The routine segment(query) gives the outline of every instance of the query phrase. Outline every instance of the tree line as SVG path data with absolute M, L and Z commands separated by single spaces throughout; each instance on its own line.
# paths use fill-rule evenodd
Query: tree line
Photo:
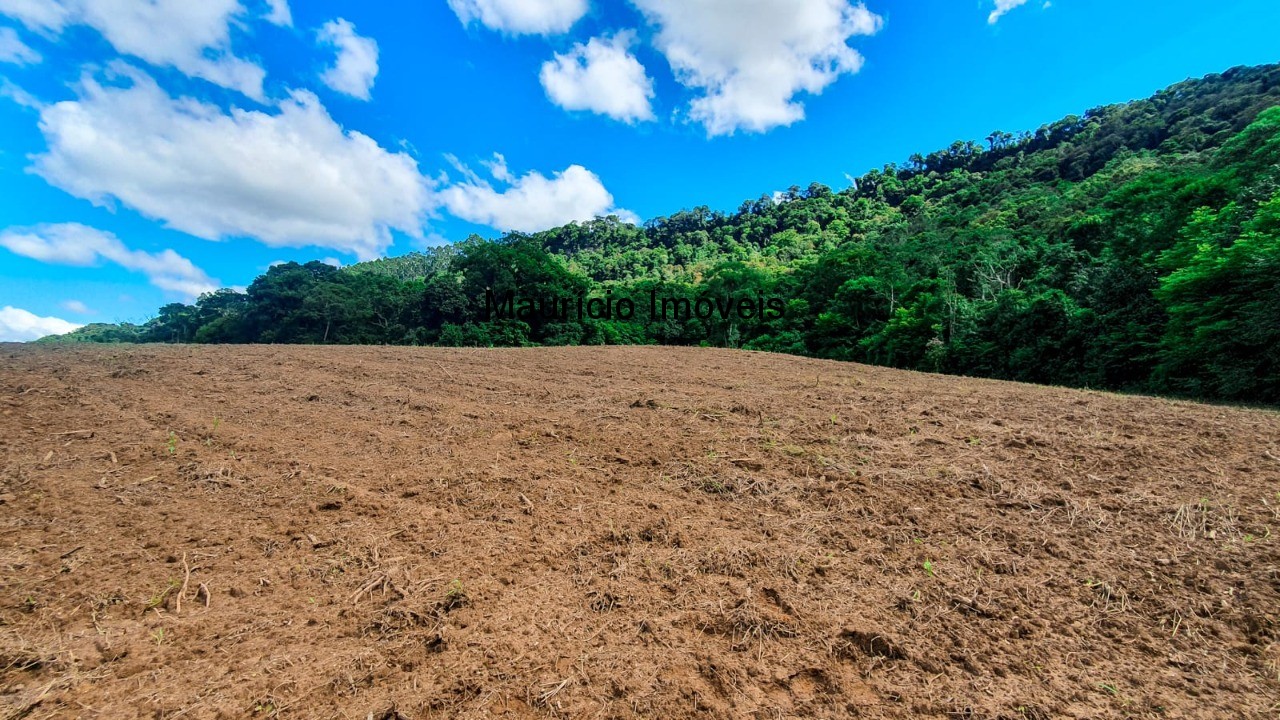
M 318 262 L 273 266 L 242 293 L 221 289 L 190 304 L 169 304 L 144 325 L 90 325 L 58 340 L 143 342 L 463 345 L 706 344 L 856 361 L 905 368 L 1081 387 L 1266 403 L 1280 403 L 1280 66 L 1242 68 L 1174 85 L 1149 99 L 1098 108 L 1019 135 L 1001 132 L 866 173 L 843 192 L 816 184 L 743 203 L 734 213 L 695 207 L 636 226 L 608 217 L 531 234 L 511 233 L 493 240 L 474 236 L 453 245 L 338 269 Z M 652 296 L 696 303 L 702 298 L 777 298 L 777 313 L 568 318 L 546 313 L 496 317 L 485 298 L 504 293 L 536 298 L 623 297 L 647 304 Z

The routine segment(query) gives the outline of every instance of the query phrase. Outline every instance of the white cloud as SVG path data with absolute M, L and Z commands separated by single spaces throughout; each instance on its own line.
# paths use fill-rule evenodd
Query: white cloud
M 515 182 L 515 178 L 508 168 L 505 157 L 501 154 L 495 152 L 492 160 L 480 162 L 486 168 L 495 179 L 501 182 L 510 184 Z M 458 161 L 456 157 L 450 156 L 455 167 L 459 167 L 468 177 L 474 178 L 478 177 Z
M 876 34 L 883 20 L 860 3 L 855 5 L 846 0 L 754 0 L 745 8 L 740 0 L 631 0 L 658 29 L 654 45 L 664 54 L 681 84 L 703 93 L 691 103 L 690 117 L 705 126 L 709 136 L 733 134 L 737 130 L 760 132 L 793 123 L 804 118 L 804 106 L 794 98 L 799 93 L 819 94 L 842 74 L 858 72 L 864 62 L 862 56 L 847 44 L 852 37 Z
M 83 326 L 55 317 L 40 317 L 26 310 L 10 306 L 0 307 L 0 342 L 23 342 L 35 340 L 45 336 L 69 333 Z
M 269 22 L 276 25 L 285 27 L 292 26 L 292 17 L 290 8 L 287 0 L 266 0 L 269 11 L 265 18 Z
M 16 85 L 7 79 L 0 77 L 0 97 L 8 98 L 20 106 L 38 110 L 44 107 L 44 104 L 37 98 L 22 88 Z
M 22 65 L 39 63 L 42 59 L 40 54 L 22 42 L 14 28 L 0 27 L 0 62 L 11 63 Z
M 81 83 L 80 98 L 43 107 L 40 124 L 49 149 L 35 158 L 34 171 L 58 188 L 101 205 L 118 201 L 177 230 L 210 240 L 241 236 L 255 238 L 271 246 L 315 246 L 353 253 L 363 259 L 379 256 L 391 243 L 393 228 L 419 238 L 431 198 L 429 181 L 419 173 L 416 162 L 405 153 L 390 153 L 366 135 L 339 127 L 312 93 L 299 91 L 280 103 L 276 113 L 232 109 L 230 113 L 192 98 L 171 98 L 147 75 L 127 66 L 116 68 L 131 81 L 126 87 L 103 86 L 87 76 Z
M 1026 4 L 1029 0 L 995 0 L 995 8 L 990 14 L 988 18 L 989 24 L 995 24 L 1005 14 L 1016 8 Z
M 108 260 L 128 270 L 145 274 L 154 286 L 189 298 L 218 289 L 220 285 L 189 260 L 170 249 L 155 253 L 129 249 L 113 234 L 75 223 L 36 226 L 29 229 L 11 229 L 0 232 L 0 246 L 14 253 L 47 263 L 78 266 L 87 266 Z
M 630 222 L 636 222 L 636 216 L 629 211 L 613 208 L 614 199 L 596 175 L 580 165 L 572 165 L 549 178 L 537 172 L 530 172 L 518 178 L 511 175 L 503 158 L 496 154 L 494 164 L 501 168 L 501 173 L 495 171 L 493 175 L 508 187 L 500 191 L 471 172 L 464 182 L 446 187 L 439 192 L 444 205 L 453 215 L 468 221 L 493 227 L 503 231 L 535 232 L 576 221 L 587 221 L 599 216 L 614 214 Z
M 0 13 L 18 19 L 31 29 L 43 30 L 57 32 L 67 25 L 72 23 L 72 11 L 67 0 L 0 0 Z
M 200 78 L 260 100 L 265 71 L 258 65 L 235 56 L 231 49 L 230 28 L 245 17 L 246 10 L 239 0 L 0 0 L 0 13 L 14 17 L 33 30 L 56 33 L 71 25 L 87 25 L 97 30 L 119 52 L 137 57 L 156 66 L 172 67 L 190 76 Z
M 322 74 L 321 80 L 332 89 L 363 100 L 370 100 L 370 92 L 379 70 L 379 52 L 377 43 L 373 39 L 357 35 L 354 24 L 340 18 L 326 23 L 319 32 L 321 42 L 337 49 L 336 63 Z
M 567 32 L 588 10 L 588 0 L 448 0 L 448 4 L 465 26 L 476 20 L 490 29 L 515 35 L 524 34 L 550 35 Z
M 541 66 L 540 79 L 549 99 L 557 105 L 568 110 L 585 110 L 600 113 L 624 122 L 654 119 L 649 100 L 654 96 L 653 83 L 640 63 L 628 50 L 634 39 L 634 32 L 620 32 L 612 38 L 591 38 L 587 44 L 578 43 L 568 53 L 558 54 Z
M 79 314 L 94 314 L 94 311 L 81 301 L 74 299 L 68 299 L 59 304 L 61 307 L 71 312 Z

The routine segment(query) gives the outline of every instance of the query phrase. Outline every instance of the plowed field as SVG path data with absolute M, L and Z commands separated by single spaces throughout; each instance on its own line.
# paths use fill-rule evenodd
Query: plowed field
M 1280 416 L 1272 412 L 922 374 L 782 356 L 708 349 L 616 348 L 476 350 L 309 347 L 53 347 L 0 345 L 0 718 L 839 718 L 1276 717 L 1280 699 Z

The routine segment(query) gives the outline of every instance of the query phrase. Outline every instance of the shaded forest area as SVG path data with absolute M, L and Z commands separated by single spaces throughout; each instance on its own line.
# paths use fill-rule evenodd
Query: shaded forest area
M 904 368 L 1060 385 L 1280 404 L 1280 66 L 1241 68 L 1175 85 L 1146 100 L 1098 108 L 1024 134 L 992 133 L 983 143 L 964 142 L 867 173 L 840 193 L 818 183 L 744 203 L 732 214 L 698 207 L 634 226 L 613 217 L 489 240 L 474 236 L 451 246 L 339 268 L 316 262 L 273 266 L 242 293 L 225 289 L 203 296 L 194 305 L 170 304 L 145 325 L 91 325 L 52 341 L 474 345 L 709 344 L 855 361 Z M 650 298 L 781 298 L 785 311 L 752 316 L 716 312 L 707 317 L 568 318 L 539 313 L 497 318 L 486 308 L 486 291 L 532 298 L 630 297 L 646 308 Z

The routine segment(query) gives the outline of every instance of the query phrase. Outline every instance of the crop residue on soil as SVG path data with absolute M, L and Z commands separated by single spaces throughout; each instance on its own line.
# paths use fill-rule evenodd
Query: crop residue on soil
M 1 347 L 0 363 L 0 717 L 195 718 L 506 718 L 1273 717 L 1280 699 L 1280 416 L 1267 412 L 928 375 L 766 354 L 671 348 L 484 350 L 282 347 Z

